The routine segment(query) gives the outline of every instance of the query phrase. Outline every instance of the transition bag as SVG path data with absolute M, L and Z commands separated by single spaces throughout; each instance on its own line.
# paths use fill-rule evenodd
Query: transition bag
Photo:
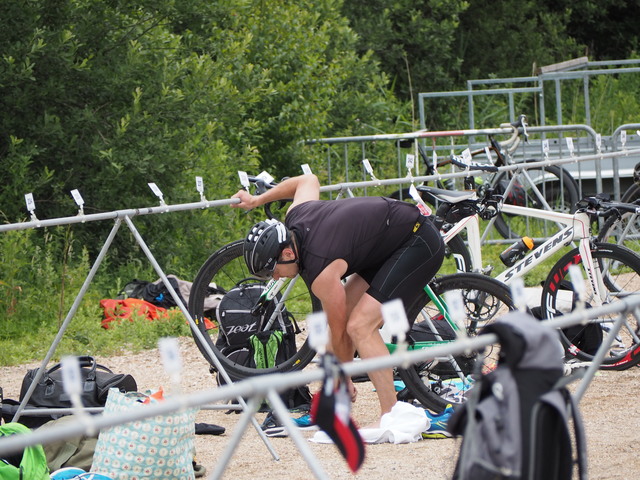
M 137 391 L 137 385 L 133 377 L 128 374 L 115 374 L 108 368 L 97 363 L 94 357 L 82 355 L 79 359 L 81 375 L 83 385 L 82 402 L 85 407 L 104 407 L 110 387 L 125 391 Z M 30 406 L 40 407 L 63 408 L 71 407 L 70 399 L 64 391 L 62 377 L 61 364 L 58 363 L 46 371 L 40 379 L 28 402 Z M 22 401 L 25 396 L 37 373 L 37 369 L 28 370 L 21 387 L 20 400 Z
M 276 314 L 272 325 L 267 325 L 275 311 L 275 305 L 270 301 L 259 311 L 254 311 L 265 289 L 265 283 L 243 280 L 223 296 L 217 308 L 216 312 L 220 333 L 216 341 L 216 347 L 226 356 L 235 362 L 250 367 L 269 368 L 281 363 L 292 356 L 296 351 L 294 326 L 288 313 L 284 308 Z
M 116 480 L 144 480 L 157 479 L 190 480 L 194 479 L 193 461 L 195 426 L 195 420 L 198 409 L 192 408 L 155 416 L 100 430 L 90 471 L 109 475 Z M 150 408 L 144 401 L 154 403 L 153 396 L 135 392 L 122 393 L 115 389 L 110 389 L 103 415 L 115 416 L 129 410 Z
M 482 333 L 492 333 L 498 336 L 501 349 L 497 368 L 479 379 L 475 384 L 466 403 L 451 416 L 447 428 L 452 434 L 464 436 L 453 479 L 462 480 L 525 480 L 571 480 L 576 463 L 580 480 L 586 477 L 585 436 L 578 408 L 566 386 L 571 377 L 563 377 L 563 350 L 556 331 L 523 312 L 511 312 L 498 321 L 485 327 Z M 569 424 L 573 422 L 573 435 Z
M 3 453 L 0 457 L 0 479 L 5 480 L 49 480 L 49 470 L 47 466 L 47 461 L 42 446 L 37 445 L 28 447 L 22 452 L 7 455 Z M 8 423 L 0 426 L 0 437 L 16 434 L 22 434 L 30 432 L 29 428 L 19 423 Z

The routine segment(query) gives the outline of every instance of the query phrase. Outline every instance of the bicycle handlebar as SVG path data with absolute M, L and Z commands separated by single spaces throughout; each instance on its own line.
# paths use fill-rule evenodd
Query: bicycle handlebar
M 498 167 L 494 165 L 483 164 L 474 162 L 466 163 L 461 156 L 457 156 L 452 154 L 450 158 L 451 163 L 462 169 L 467 170 L 479 170 L 489 172 L 498 172 Z
M 594 214 L 598 216 L 606 218 L 612 215 L 616 215 L 619 219 L 622 215 L 622 213 L 629 213 L 640 214 L 640 205 L 637 203 L 627 203 L 611 201 L 607 195 L 599 194 L 598 195 L 585 197 L 577 203 L 577 209 Z
M 268 190 L 276 186 L 279 183 L 274 181 L 270 182 L 265 181 L 263 178 L 255 176 L 248 176 L 249 183 L 254 185 L 258 194 L 264 193 Z M 269 219 L 278 219 L 273 213 L 270 206 L 274 203 L 278 203 L 282 207 L 288 202 L 293 201 L 290 199 L 289 199 L 266 203 L 263 207 L 265 212 L 265 213 Z M 287 178 L 286 176 L 283 180 Z

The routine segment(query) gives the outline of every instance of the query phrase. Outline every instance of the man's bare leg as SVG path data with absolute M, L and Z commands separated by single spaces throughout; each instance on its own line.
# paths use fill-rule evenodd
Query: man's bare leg
M 357 351 L 362 359 L 365 359 L 389 355 L 389 352 L 379 332 L 379 328 L 382 322 L 381 309 L 381 304 L 371 296 L 365 293 L 360 299 L 352 311 L 347 324 L 347 333 L 351 338 Z M 383 369 L 369 372 L 369 376 L 376 390 L 380 406 L 380 416 L 389 412 L 397 402 L 393 380 L 393 369 Z

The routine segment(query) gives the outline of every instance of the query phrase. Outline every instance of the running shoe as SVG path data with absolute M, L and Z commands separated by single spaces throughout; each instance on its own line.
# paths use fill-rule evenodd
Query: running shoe
M 306 414 L 298 418 L 292 418 L 295 425 L 302 430 L 309 430 L 318 428 L 313 421 L 310 414 Z
M 422 433 L 422 438 L 426 439 L 445 438 L 449 438 L 453 435 L 447 431 L 447 424 L 450 417 L 454 410 L 451 404 L 448 404 L 442 414 L 434 414 L 425 409 L 425 413 L 430 421 L 430 425 L 426 431 Z
M 262 425 L 262 429 L 268 437 L 287 437 L 288 433 L 285 426 L 281 423 L 273 413 L 270 413 L 265 419 Z M 297 418 L 292 418 L 295 425 L 301 430 L 311 430 L 319 428 L 312 421 L 310 414 L 305 414 Z
M 285 428 L 274 413 L 270 412 L 265 419 L 261 426 L 261 428 L 268 437 L 284 437 L 288 436 L 286 432 Z

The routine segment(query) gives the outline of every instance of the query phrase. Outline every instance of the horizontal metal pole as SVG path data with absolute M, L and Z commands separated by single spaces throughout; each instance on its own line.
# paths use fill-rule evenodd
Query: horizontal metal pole
M 223 199 L 225 200 L 204 201 L 192 203 L 169 205 L 162 205 L 154 207 L 120 210 L 96 214 L 85 214 L 53 219 L 39 220 L 33 220 L 25 222 L 2 225 L 0 225 L 0 232 L 7 231 L 23 230 L 31 228 L 38 228 L 73 224 L 115 219 L 145 215 L 209 208 L 239 203 L 239 199 Z

